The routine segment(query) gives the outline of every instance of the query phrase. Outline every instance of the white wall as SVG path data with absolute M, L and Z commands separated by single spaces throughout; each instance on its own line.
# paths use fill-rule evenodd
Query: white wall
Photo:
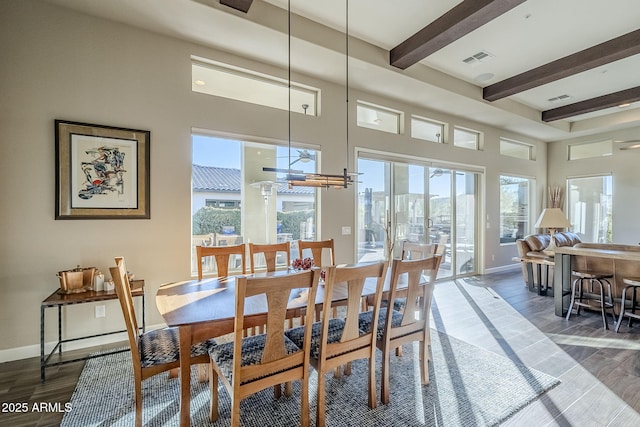
M 40 302 L 57 288 L 56 272 L 79 264 L 107 271 L 115 256 L 124 255 L 129 269 L 147 282 L 147 324 L 162 323 L 153 301 L 158 287 L 164 282 L 190 279 L 191 156 L 190 129 L 195 128 L 287 140 L 287 112 L 190 92 L 190 55 L 198 55 L 284 77 L 287 72 L 243 58 L 31 0 L 0 2 L 0 94 L 0 186 L 2 197 L 0 212 L 0 290 L 0 361 L 21 355 L 38 354 Z M 54 118 L 151 131 L 151 220 L 54 220 Z M 485 269 L 510 264 L 516 248 L 499 246 L 498 177 L 504 173 L 536 177 L 540 195 L 546 187 L 546 144 L 473 122 L 354 91 L 350 96 L 407 112 L 407 124 L 411 113 L 484 132 L 485 148 L 479 152 L 414 140 L 407 135 L 391 135 L 351 126 L 350 148 L 363 147 L 486 167 L 485 185 L 487 226 L 485 244 Z M 322 146 L 323 173 L 340 173 L 344 165 L 344 88 L 296 74 L 292 79 L 322 89 L 322 116 L 293 115 L 292 134 L 295 141 Z M 354 236 L 341 236 L 342 225 L 354 226 L 354 187 L 347 190 L 323 191 L 321 203 L 321 238 L 335 238 L 339 263 L 353 261 Z M 121 326 L 120 308 L 115 301 L 107 305 L 107 318 L 95 320 L 92 305 L 71 307 L 65 314 L 66 333 L 76 335 Z M 537 145 L 537 162 L 500 157 L 498 138 L 502 136 Z M 49 311 L 47 341 L 54 339 L 54 311 Z M 351 102 L 350 118 L 355 118 L 355 102 Z M 353 155 L 348 169 L 354 170 Z

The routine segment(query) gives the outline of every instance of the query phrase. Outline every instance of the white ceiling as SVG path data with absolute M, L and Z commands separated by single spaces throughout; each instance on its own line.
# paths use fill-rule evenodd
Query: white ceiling
M 529 0 L 405 70 L 390 66 L 388 51 L 458 4 L 459 0 L 349 0 L 349 6 L 349 82 L 352 87 L 489 124 L 544 141 L 553 141 L 608 132 L 640 125 L 640 101 L 623 109 L 617 107 L 550 123 L 541 122 L 540 115 L 542 111 L 640 85 L 640 54 L 490 103 L 482 99 L 482 87 L 494 83 L 640 28 L 640 0 Z M 45 0 L 80 12 L 121 22 L 202 44 L 281 67 L 287 65 L 287 0 L 254 0 L 248 15 L 221 5 L 217 0 Z M 291 0 L 292 22 L 291 66 L 295 71 L 342 83 L 345 78 L 345 27 L 346 9 L 344 0 Z M 490 52 L 490 60 L 471 66 L 461 61 L 480 51 Z M 548 99 L 567 94 L 571 97 L 563 102 L 553 103 Z

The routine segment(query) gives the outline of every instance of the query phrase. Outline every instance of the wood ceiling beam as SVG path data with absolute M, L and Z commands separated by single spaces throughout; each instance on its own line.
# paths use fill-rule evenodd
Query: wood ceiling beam
M 557 60 L 488 86 L 483 89 L 483 98 L 488 101 L 493 101 L 507 97 L 560 79 L 640 53 L 640 29 Z
M 466 35 L 504 13 L 521 4 L 527 0 L 465 0 L 397 46 L 390 50 L 390 64 L 401 69 L 405 69 L 430 55 L 456 40 Z
M 219 0 L 221 4 L 227 6 L 245 13 L 247 13 L 253 1 L 254 0 Z
M 549 122 L 604 109 L 618 106 L 624 104 L 640 101 L 640 86 L 636 87 L 605 95 L 548 110 L 542 112 L 542 121 Z

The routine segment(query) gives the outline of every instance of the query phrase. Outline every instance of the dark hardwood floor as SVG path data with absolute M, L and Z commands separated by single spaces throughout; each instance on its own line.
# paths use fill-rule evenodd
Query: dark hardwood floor
M 487 349 L 559 378 L 563 382 L 503 423 L 510 426 L 608 426 L 635 426 L 640 424 L 640 322 L 629 329 L 624 322 L 619 333 L 603 330 L 599 313 L 587 312 L 568 321 L 554 315 L 553 297 L 540 296 L 528 291 L 519 271 L 487 275 L 437 283 L 435 292 L 432 327 L 473 344 Z M 46 383 L 40 383 L 39 357 L 0 364 L 0 394 L 3 407 L 0 416 L 0 426 L 58 426 L 64 413 L 56 411 L 56 403 L 62 408 L 70 399 L 84 364 L 80 362 L 48 368 Z M 27 403 L 27 413 L 15 412 L 10 403 Z M 115 343 L 90 350 L 94 351 L 123 346 L 127 343 Z M 33 411 L 42 403 L 48 404 L 45 412 Z

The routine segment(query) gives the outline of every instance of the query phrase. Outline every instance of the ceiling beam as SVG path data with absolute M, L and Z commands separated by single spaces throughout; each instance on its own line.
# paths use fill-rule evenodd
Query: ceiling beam
M 519 5 L 527 0 L 465 0 L 397 46 L 390 50 L 390 64 L 401 69 L 405 69 L 460 38 L 466 35 L 497 17 Z
M 253 1 L 254 0 L 219 0 L 221 4 L 227 6 L 245 13 L 247 13 Z
M 549 122 L 604 109 L 618 106 L 629 103 L 640 101 L 640 86 L 636 87 L 605 95 L 548 110 L 542 112 L 542 121 Z
M 493 101 L 576 74 L 600 66 L 640 53 L 640 29 L 573 54 L 559 59 L 488 86 L 483 89 L 483 98 L 488 101 Z

